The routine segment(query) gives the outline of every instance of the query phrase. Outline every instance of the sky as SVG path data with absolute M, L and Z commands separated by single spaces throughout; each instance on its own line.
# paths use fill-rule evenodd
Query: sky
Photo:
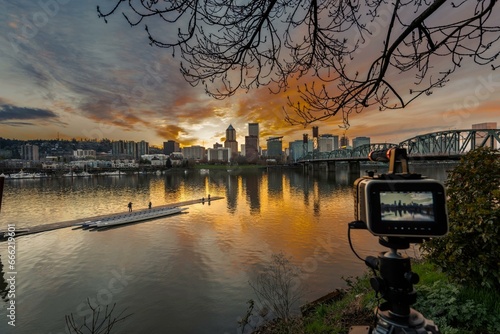
M 0 137 L 25 140 L 34 139 L 76 138 L 147 141 L 152 145 L 161 146 L 164 141 L 175 140 L 183 146 L 198 145 L 210 147 L 217 142 L 222 143 L 229 125 L 235 127 L 239 144 L 244 144 L 244 136 L 248 134 L 248 123 L 260 123 L 261 146 L 265 146 L 265 138 L 282 136 L 285 148 L 292 141 L 302 139 L 302 134 L 307 133 L 312 136 L 311 127 L 291 126 L 284 121 L 283 107 L 286 103 L 286 94 L 293 94 L 294 89 L 278 94 L 272 94 L 264 87 L 246 92 L 242 91 L 225 100 L 216 100 L 205 94 L 203 87 L 192 87 L 184 79 L 179 70 L 179 57 L 173 57 L 170 51 L 149 46 L 147 36 L 142 27 L 131 28 L 120 13 L 110 16 L 107 24 L 97 15 L 96 6 L 115 3 L 95 0 L 78 1 L 74 0 L 0 0 L 0 121 Z M 319 134 L 345 135 L 351 139 L 360 136 L 370 137 L 372 143 L 397 143 L 421 134 L 452 129 L 470 129 L 474 123 L 500 122 L 500 69 L 493 71 L 490 66 L 467 64 L 454 73 L 449 83 L 429 96 L 421 97 L 404 109 L 379 111 L 376 107 L 351 117 L 348 131 L 338 127 L 343 123 L 340 115 L 312 124 L 319 127 Z

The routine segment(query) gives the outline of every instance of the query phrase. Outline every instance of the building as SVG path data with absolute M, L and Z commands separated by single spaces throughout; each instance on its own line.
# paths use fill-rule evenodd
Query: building
M 189 159 L 199 160 L 203 160 L 205 159 L 206 151 L 205 147 L 204 147 L 196 145 L 194 146 L 186 147 L 182 148 L 182 153 L 184 157 L 184 158 Z
M 275 158 L 277 162 L 282 162 L 283 157 L 282 136 L 280 137 L 272 137 L 268 139 L 267 140 L 267 157 L 271 158 Z
M 248 162 L 257 162 L 259 157 L 260 146 L 259 139 L 259 123 L 248 123 L 248 136 L 245 136 L 245 156 Z
M 248 162 L 257 162 L 259 157 L 259 150 L 258 137 L 252 136 L 245 136 L 245 156 Z
M 216 148 L 212 149 L 207 149 L 207 160 L 210 162 L 229 162 L 231 155 L 231 149 L 229 148 Z
M 363 145 L 370 145 L 370 138 L 368 137 L 355 137 L 352 142 L 353 144 L 353 148 L 355 148 L 359 147 Z
M 179 143 L 176 142 L 172 140 L 168 140 L 168 141 L 163 143 L 163 152 L 165 155 L 169 155 L 174 152 L 180 152 L 180 150 Z
M 348 148 L 349 146 L 349 138 L 344 135 L 340 138 L 340 148 Z
M 137 147 L 135 142 L 133 141 L 124 141 L 124 150 L 123 154 L 128 157 L 132 159 L 134 159 L 137 157 L 138 157 L 137 151 Z
M 488 122 L 484 123 L 472 124 L 472 129 L 475 130 L 497 129 L 497 123 L 495 122 Z M 475 147 L 480 147 L 483 142 L 485 138 L 485 134 L 477 133 L 476 132 L 475 141 Z M 492 143 L 487 144 L 487 146 L 492 148 L 495 149 L 497 148 L 497 142 L 492 140 Z
M 149 143 L 143 140 L 137 143 L 137 158 L 142 157 L 140 156 L 145 155 L 149 154 Z
M 337 135 L 325 134 L 324 135 L 320 135 L 318 140 L 319 152 L 330 152 L 339 148 L 339 138 Z
M 298 161 L 300 159 L 305 156 L 308 152 L 312 152 L 313 146 L 313 145 L 312 141 L 308 141 L 305 146 L 306 150 L 306 153 L 304 150 L 304 141 L 302 140 L 295 140 L 297 141 L 290 142 L 289 145 L 289 161 L 294 162 Z
M 229 125 L 229 126 L 226 130 L 226 139 L 224 143 L 224 147 L 226 148 L 230 148 L 231 150 L 231 158 L 236 158 L 238 154 L 238 143 L 236 140 L 236 130 L 231 126 L 233 125 Z
M 250 123 L 248 124 L 249 136 L 254 136 L 258 138 L 259 138 L 259 123 Z
M 20 151 L 21 159 L 26 160 L 35 161 L 39 161 L 39 148 L 37 145 L 25 144 L 27 145 L 22 145 Z
M 112 155 L 115 156 L 119 156 L 123 154 L 124 152 L 124 142 L 120 140 L 121 141 L 113 141 L 111 145 L 112 145 Z
M 95 150 L 88 150 L 78 149 L 73 151 L 73 156 L 78 159 L 92 158 L 95 159 L 97 155 Z

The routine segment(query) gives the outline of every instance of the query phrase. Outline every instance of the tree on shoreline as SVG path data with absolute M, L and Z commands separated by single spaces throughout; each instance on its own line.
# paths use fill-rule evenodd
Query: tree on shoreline
M 133 1 L 115 0 L 115 6 L 104 10 L 97 6 L 98 15 L 106 21 L 111 16 L 120 12 L 131 26 L 144 26 L 150 45 L 171 50 L 172 54 L 181 53 L 181 73 L 192 86 L 202 85 L 210 96 L 221 100 L 239 91 L 266 86 L 275 94 L 297 85 L 296 97 L 289 96 L 285 119 L 291 124 L 307 124 L 333 116 L 340 112 L 347 127 L 349 114 L 360 112 L 371 106 L 378 106 L 379 110 L 404 108 L 418 97 L 432 94 L 434 89 L 444 86 L 459 67 L 472 63 L 491 66 L 494 71 L 498 66 L 500 30 L 497 0 L 458 1 L 398 0 L 393 1 L 367 0 L 292 1 L 276 0 L 231 1 L 223 0 L 181 1 L 150 0 Z

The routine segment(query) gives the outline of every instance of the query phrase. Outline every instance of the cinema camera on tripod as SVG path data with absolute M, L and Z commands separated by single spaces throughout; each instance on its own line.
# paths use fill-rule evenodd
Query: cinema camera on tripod
M 389 163 L 388 173 L 377 175 L 373 172 L 368 172 L 368 176 L 357 179 L 354 184 L 355 220 L 349 224 L 348 238 L 353 252 L 357 255 L 352 246 L 350 235 L 350 229 L 366 229 L 379 238 L 379 243 L 391 250 L 379 254 L 378 257 L 368 256 L 363 262 L 377 274 L 370 281 L 372 288 L 386 301 L 376 308 L 377 321 L 375 327 L 359 326 L 352 326 L 349 334 L 359 334 L 374 333 L 379 334 L 440 333 L 436 325 L 410 306 L 416 302 L 416 292 L 412 286 L 420 281 L 418 275 L 411 271 L 410 257 L 400 254 L 397 250 L 408 249 L 411 243 L 420 243 L 429 238 L 444 236 L 448 231 L 448 223 L 445 188 L 441 182 L 426 178 L 419 174 L 408 172 L 408 159 L 406 149 L 392 148 L 384 151 L 374 151 L 369 154 L 369 160 Z

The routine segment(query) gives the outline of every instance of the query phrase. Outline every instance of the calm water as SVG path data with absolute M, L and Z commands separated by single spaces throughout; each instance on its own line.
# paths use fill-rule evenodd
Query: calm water
M 65 315 L 73 314 L 78 322 L 91 313 L 85 302 L 88 298 L 103 305 L 117 304 L 117 313 L 124 309 L 133 315 L 115 328 L 118 333 L 238 333 L 237 318 L 245 314 L 248 300 L 256 297 L 248 283 L 274 253 L 285 252 L 302 271 L 301 284 L 306 287 L 305 301 L 315 299 L 344 284 L 342 276 L 357 275 L 365 270 L 364 264 L 355 258 L 348 246 L 345 225 L 353 219 L 352 183 L 357 176 L 340 169 L 334 174 L 323 173 L 305 176 L 296 171 L 240 172 L 211 171 L 207 176 L 195 171 L 157 176 L 139 176 L 6 181 L 0 219 L 0 229 L 5 229 L 8 224 L 15 224 L 18 228 L 103 214 L 126 211 L 126 204 L 132 200 L 136 209 L 146 207 L 148 202 L 159 205 L 211 196 L 221 196 L 225 199 L 189 206 L 188 213 L 99 232 L 65 229 L 18 238 L 16 246 L 16 329 L 7 324 L 7 299 L 0 300 L 0 333 L 65 333 Z M 374 255 L 381 249 L 375 237 L 365 231 L 353 231 L 353 244 L 361 256 Z M 431 177 L 445 180 L 447 167 L 437 166 L 418 170 Z M 0 243 L 0 258 L 7 273 L 7 243 Z M 4 285 L 9 275 L 4 274 Z

